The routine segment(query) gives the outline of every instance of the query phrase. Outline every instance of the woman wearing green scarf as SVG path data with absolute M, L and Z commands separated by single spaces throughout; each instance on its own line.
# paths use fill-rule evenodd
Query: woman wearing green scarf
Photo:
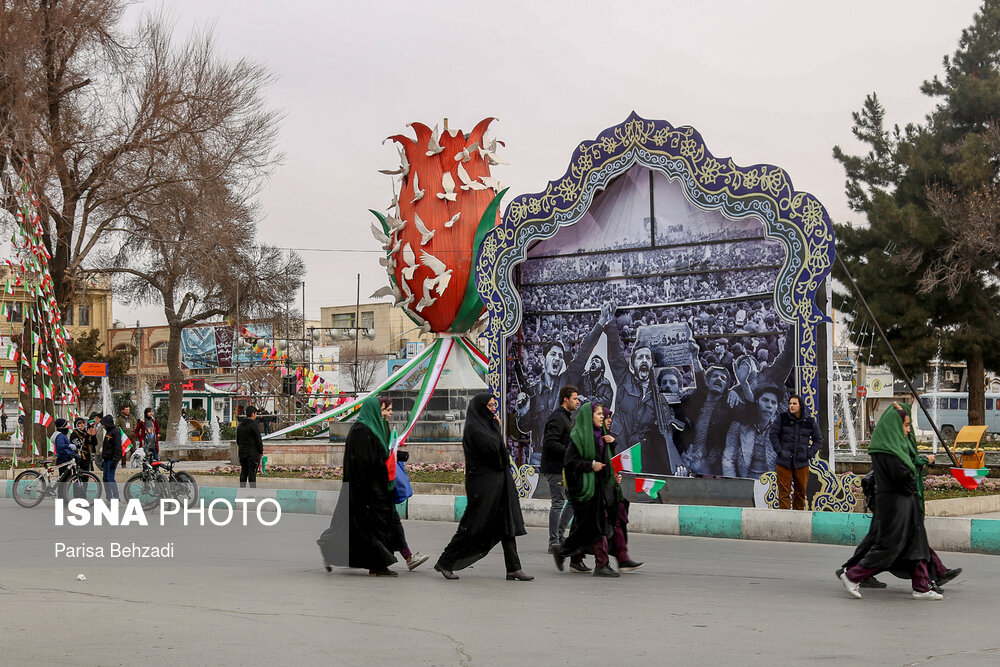
M 932 590 L 927 565 L 931 555 L 924 524 L 922 489 L 923 466 L 929 461 L 918 454 L 912 430 L 909 405 L 895 403 L 881 417 L 873 431 L 868 449 L 875 478 L 877 512 L 872 515 L 872 545 L 858 563 L 839 576 L 850 595 L 861 599 L 860 586 L 861 582 L 883 571 L 908 572 L 912 580 L 913 598 L 924 600 L 939 600 L 944 597 Z
M 614 438 L 604 433 L 604 411 L 602 406 L 586 403 L 578 409 L 575 424 L 570 436 L 571 444 L 566 450 L 564 466 L 567 490 L 574 513 L 570 534 L 554 556 L 556 567 L 562 572 L 566 558 L 579 559 L 588 549 L 593 549 L 595 556 L 594 577 L 619 577 L 619 573 L 610 567 L 608 548 L 610 539 L 615 538 L 615 529 L 622 516 L 619 510 L 621 476 L 612 469 L 611 460 Z M 619 561 L 619 570 L 628 572 L 643 565 L 628 558 L 626 545 L 615 543 L 614 547 L 617 554 L 624 554 Z M 574 566 L 574 571 L 582 572 L 587 570 Z M 617 533 L 624 539 L 624 528 Z
M 345 445 L 343 483 L 330 526 L 318 540 L 327 570 L 333 565 L 368 569 L 371 576 L 397 576 L 388 566 L 396 562 L 395 550 L 409 557 L 401 522 L 395 509 L 393 494 L 395 471 L 395 462 L 390 457 L 390 432 L 387 419 L 391 414 L 391 404 L 388 399 L 371 396 L 364 400 L 356 422 L 349 431 Z M 419 559 L 418 565 L 428 559 L 414 553 L 408 561 L 412 570 L 414 560 Z

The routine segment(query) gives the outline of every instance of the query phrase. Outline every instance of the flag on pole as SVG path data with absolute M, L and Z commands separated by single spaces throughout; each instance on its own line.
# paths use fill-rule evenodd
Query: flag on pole
M 9 370 L 5 369 L 4 374 L 4 383 L 9 384 L 13 384 L 13 373 Z
M 38 424 L 47 427 L 52 424 L 53 419 L 51 415 L 46 412 L 39 410 L 34 410 L 33 421 Z
M 989 468 L 972 469 L 970 468 L 957 468 L 950 468 L 952 474 L 960 483 L 964 488 L 972 490 L 978 488 L 981 483 L 989 474 Z

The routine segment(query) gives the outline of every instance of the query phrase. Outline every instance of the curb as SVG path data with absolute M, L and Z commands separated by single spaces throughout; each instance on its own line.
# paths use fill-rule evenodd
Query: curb
M 813 543 L 853 546 L 858 544 L 869 530 L 870 516 L 857 513 L 822 512 L 688 505 L 643 504 L 635 503 L 630 506 L 629 532 L 650 534 Z M 942 517 L 926 517 L 925 522 L 931 547 L 940 551 L 967 552 L 1000 555 L 1000 519 L 986 519 Z M 200 497 L 207 502 L 217 499 L 232 501 L 238 498 L 272 498 L 278 502 L 283 512 L 332 515 L 340 492 L 319 490 L 212 487 L 200 487 Z M 466 496 L 434 495 L 415 495 L 396 507 L 401 517 L 410 520 L 459 522 L 468 503 Z M 525 526 L 547 528 L 550 501 L 541 499 L 521 499 L 521 505 Z M 0 481 L 0 497 L 12 498 L 13 480 Z

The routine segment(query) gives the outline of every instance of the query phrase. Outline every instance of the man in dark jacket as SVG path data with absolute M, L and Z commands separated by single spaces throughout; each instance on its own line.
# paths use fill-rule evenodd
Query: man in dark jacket
M 116 426 L 114 417 L 109 414 L 102 417 L 101 424 L 104 429 L 104 433 L 101 454 L 102 460 L 103 478 L 106 488 L 106 499 L 119 499 L 119 490 L 115 480 L 115 475 L 118 464 L 122 457 L 122 445 L 121 430 Z
M 772 447 L 777 452 L 776 467 L 779 509 L 805 509 L 806 494 L 809 472 L 809 460 L 818 453 L 823 444 L 822 435 L 818 424 L 814 418 L 807 414 L 798 395 L 792 394 L 789 399 L 789 410 L 778 417 L 771 426 L 770 437 Z M 794 479 L 794 494 L 790 501 Z
M 549 514 L 549 553 L 554 553 L 559 549 L 562 536 L 572 517 L 572 508 L 566 504 L 566 493 L 563 481 L 563 469 L 566 449 L 570 442 L 570 435 L 573 425 L 571 415 L 579 406 L 578 390 L 575 386 L 567 385 L 561 388 L 559 395 L 560 405 L 545 421 L 540 471 L 547 481 L 551 497 L 551 504 Z
M 237 428 L 236 439 L 241 467 L 240 482 L 240 487 L 246 487 L 248 479 L 251 488 L 256 488 L 256 472 L 263 454 L 263 447 L 260 429 L 257 419 L 257 408 L 252 406 L 247 409 L 246 416 Z

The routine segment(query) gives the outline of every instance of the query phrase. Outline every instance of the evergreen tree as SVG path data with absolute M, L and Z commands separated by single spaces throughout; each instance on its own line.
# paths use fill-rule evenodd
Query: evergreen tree
M 964 29 L 953 57 L 944 57 L 944 76 L 924 82 L 922 92 L 940 101 L 923 123 L 886 129 L 885 111 L 875 94 L 868 96 L 861 110 L 853 115 L 855 136 L 870 148 L 865 155 L 849 155 L 836 146 L 833 155 L 844 167 L 847 178 L 846 190 L 850 207 L 866 216 L 867 226 L 836 225 L 837 248 L 910 374 L 923 367 L 936 351 L 939 338 L 945 358 L 966 360 L 969 380 L 969 424 L 985 423 L 984 370 L 1000 368 L 1000 207 L 997 184 L 1000 171 L 1000 0 L 985 0 L 969 28 Z M 834 302 L 847 313 L 862 312 L 854 294 L 840 291 Z M 878 340 L 872 354 L 881 363 L 891 358 Z M 852 333 L 857 344 L 863 326 L 855 326 Z

